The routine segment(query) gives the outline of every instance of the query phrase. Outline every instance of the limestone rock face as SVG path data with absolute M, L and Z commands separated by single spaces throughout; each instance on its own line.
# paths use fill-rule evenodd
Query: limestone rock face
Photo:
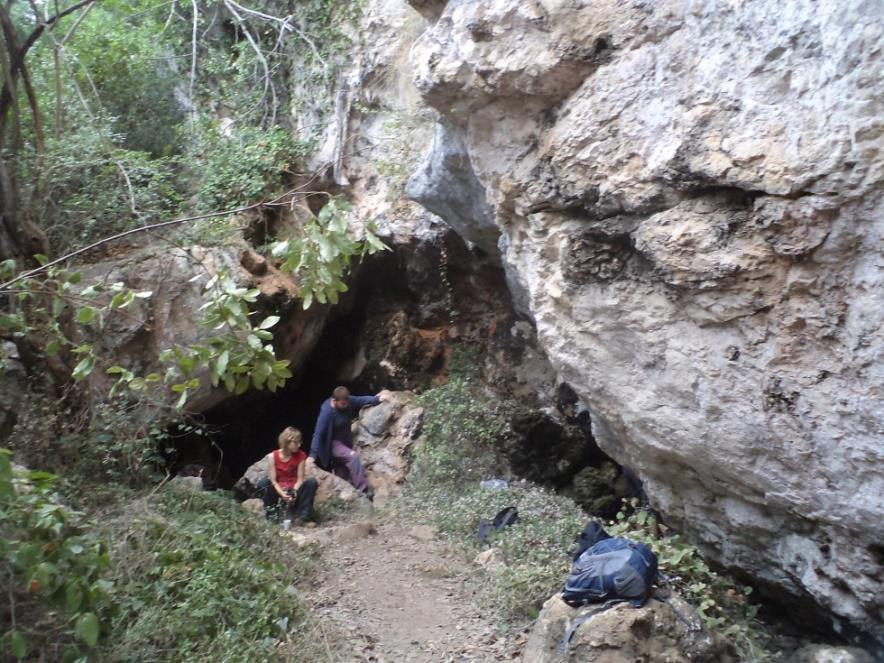
M 426 163 L 444 163 L 453 149 L 461 150 L 493 211 L 502 259 L 527 301 L 543 346 L 559 374 L 592 410 L 593 431 L 603 451 L 637 471 L 653 504 L 715 557 L 803 600 L 809 599 L 867 633 L 884 633 L 882 530 L 884 519 L 884 337 L 884 242 L 883 82 L 879 60 L 884 41 L 881 12 L 867 0 L 761 0 L 750 2 L 494 0 L 478 3 L 450 1 L 411 51 L 417 88 L 450 127 L 438 135 Z M 484 219 L 477 219 L 467 236 L 488 232 Z M 458 145 L 445 145 L 444 135 L 457 135 Z M 435 197 L 432 208 L 443 211 L 446 202 Z

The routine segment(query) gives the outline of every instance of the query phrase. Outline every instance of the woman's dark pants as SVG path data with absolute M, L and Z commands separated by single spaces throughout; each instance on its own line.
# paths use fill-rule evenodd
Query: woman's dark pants
M 296 500 L 288 506 L 288 513 L 303 521 L 309 520 L 318 484 L 317 480 L 311 477 L 306 479 L 297 491 L 289 489 L 290 494 L 296 494 Z M 266 515 L 270 519 L 277 506 L 280 497 L 269 480 L 265 478 L 259 482 L 258 488 L 262 495 Z

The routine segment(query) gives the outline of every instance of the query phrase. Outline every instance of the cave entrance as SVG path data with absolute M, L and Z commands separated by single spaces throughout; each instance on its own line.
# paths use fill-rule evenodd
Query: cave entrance
M 392 374 L 384 368 L 384 360 L 395 345 L 392 338 L 394 323 L 398 320 L 407 320 L 406 328 L 438 328 L 441 323 L 437 307 L 427 303 L 427 299 L 440 298 L 425 282 L 433 272 L 436 256 L 427 253 L 435 248 L 427 247 L 423 252 L 404 259 L 395 252 L 385 252 L 364 262 L 353 282 L 351 290 L 335 308 L 309 355 L 285 386 L 274 393 L 251 390 L 240 396 L 232 396 L 195 417 L 195 421 L 182 431 L 175 425 L 172 432 L 174 450 L 169 461 L 170 472 L 188 474 L 200 467 L 207 485 L 229 490 L 252 464 L 277 447 L 277 436 L 287 426 L 294 426 L 302 432 L 304 450 L 308 450 L 320 405 L 338 384 L 346 386 L 355 394 L 373 394 L 384 388 L 393 390 L 414 389 L 423 386 L 444 369 L 444 355 L 442 351 L 420 366 L 407 345 L 397 358 L 404 371 L 400 374 Z
M 273 393 L 266 391 L 251 391 L 239 396 L 231 398 L 199 415 L 195 429 L 176 435 L 174 460 L 170 469 L 177 472 L 189 466 L 204 467 L 204 477 L 218 488 L 229 490 L 251 465 L 276 448 L 278 435 L 288 425 L 301 430 L 304 439 L 302 450 L 308 451 L 319 409 L 323 401 L 330 397 L 332 390 L 341 383 L 356 393 L 376 393 L 362 379 L 349 382 L 338 380 L 320 356 L 310 360 L 286 386 Z

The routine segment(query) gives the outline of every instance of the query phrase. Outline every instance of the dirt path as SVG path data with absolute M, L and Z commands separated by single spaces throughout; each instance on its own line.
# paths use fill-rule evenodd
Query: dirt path
M 377 533 L 354 540 L 333 540 L 322 545 L 320 567 L 310 598 L 314 613 L 323 624 L 329 624 L 345 637 L 338 639 L 335 653 L 343 661 L 382 663 L 421 663 L 506 661 L 519 657 L 518 634 L 503 635 L 489 616 L 483 615 L 473 595 L 477 571 L 437 539 L 429 527 L 404 525 L 377 513 L 373 519 Z

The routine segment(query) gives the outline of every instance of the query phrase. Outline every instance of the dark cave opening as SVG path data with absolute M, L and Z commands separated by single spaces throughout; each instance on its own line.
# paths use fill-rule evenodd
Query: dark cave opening
M 407 246 L 373 256 L 361 265 L 351 281 L 351 289 L 331 312 L 309 355 L 293 368 L 294 377 L 274 393 L 254 390 L 229 398 L 193 417 L 195 422 L 182 432 L 177 425 L 171 432 L 174 449 L 167 460 L 172 474 L 187 468 L 202 467 L 205 484 L 228 490 L 250 466 L 276 447 L 278 434 L 287 426 L 294 426 L 303 433 L 303 449 L 308 450 L 319 407 L 337 385 L 345 385 L 355 394 L 373 394 L 383 389 L 399 390 L 424 388 L 446 371 L 445 328 L 450 322 L 446 314 L 444 286 L 439 279 L 439 247 L 428 243 L 413 251 Z M 475 270 L 475 262 L 457 237 L 449 234 L 444 240 L 461 259 L 451 270 Z M 297 306 L 288 314 L 297 315 Z M 400 370 L 389 369 L 395 363 Z M 284 316 L 286 311 L 274 311 Z

